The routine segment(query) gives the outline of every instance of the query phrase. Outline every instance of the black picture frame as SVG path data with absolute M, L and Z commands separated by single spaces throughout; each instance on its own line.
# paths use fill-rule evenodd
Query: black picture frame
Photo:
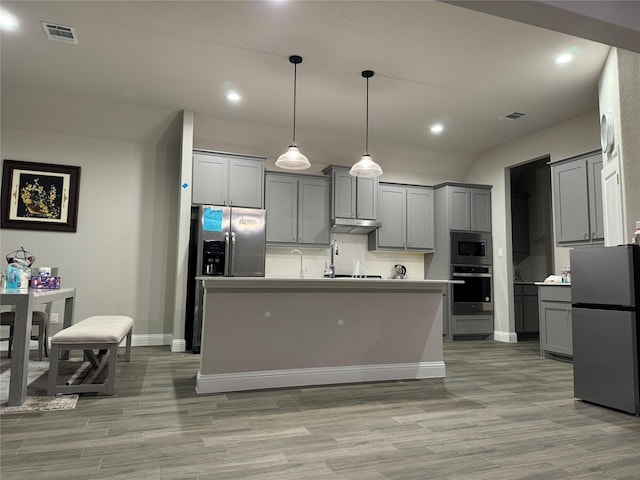
M 2 176 L 2 189 L 0 204 L 2 209 L 0 227 L 10 229 L 43 230 L 66 232 L 77 232 L 77 225 L 80 177 L 80 167 L 33 162 L 18 161 L 5 159 L 3 163 Z

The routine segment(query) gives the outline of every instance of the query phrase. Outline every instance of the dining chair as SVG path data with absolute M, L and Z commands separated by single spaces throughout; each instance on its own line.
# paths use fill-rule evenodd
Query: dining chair
M 51 303 L 47 303 L 44 311 L 33 311 L 32 318 L 32 326 L 36 326 L 38 329 L 37 335 L 31 335 L 31 340 L 38 340 L 38 360 L 42 361 L 43 355 L 48 358 L 48 351 L 47 347 L 48 341 L 48 322 L 51 311 Z M 8 341 L 8 358 L 11 358 L 11 354 L 13 341 L 13 335 L 15 323 L 15 311 L 0 312 L 0 326 L 10 326 Z

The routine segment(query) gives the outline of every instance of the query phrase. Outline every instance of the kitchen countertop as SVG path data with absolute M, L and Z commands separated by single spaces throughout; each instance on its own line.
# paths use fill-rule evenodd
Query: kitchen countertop
M 226 289 L 276 289 L 299 290 L 333 290 L 337 288 L 344 290 L 411 290 L 441 289 L 448 284 L 462 284 L 462 281 L 432 279 L 424 280 L 397 279 L 361 278 L 304 278 L 268 277 L 204 277 L 200 276 L 195 279 L 203 282 L 205 288 Z
M 551 283 L 539 282 L 535 282 L 535 285 L 542 286 L 571 286 L 571 283 Z

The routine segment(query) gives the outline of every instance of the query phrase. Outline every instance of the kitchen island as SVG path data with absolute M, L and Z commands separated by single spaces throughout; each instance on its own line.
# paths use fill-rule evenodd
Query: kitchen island
M 329 278 L 314 279 L 198 277 L 205 289 L 200 369 L 197 376 L 196 389 L 198 393 L 210 393 L 295 386 L 390 380 L 436 378 L 445 377 L 445 365 L 443 360 L 442 295 L 448 280 L 385 280 L 381 279 Z

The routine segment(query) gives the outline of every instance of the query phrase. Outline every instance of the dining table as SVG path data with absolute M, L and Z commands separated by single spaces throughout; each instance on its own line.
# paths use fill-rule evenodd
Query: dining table
M 11 305 L 15 307 L 15 316 L 11 357 L 11 368 L 8 405 L 13 406 L 22 405 L 26 399 L 28 370 L 32 323 L 32 314 L 36 306 L 64 300 L 64 308 L 63 329 L 73 325 L 74 305 L 76 288 L 46 289 L 36 289 L 0 288 L 0 299 L 2 307 Z

